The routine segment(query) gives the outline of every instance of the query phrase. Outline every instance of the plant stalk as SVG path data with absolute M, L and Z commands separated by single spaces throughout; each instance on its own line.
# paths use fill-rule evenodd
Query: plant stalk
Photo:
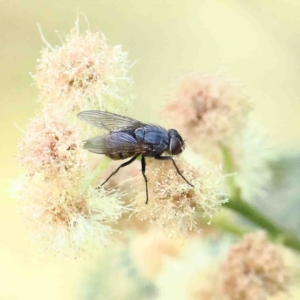
M 273 240 L 281 242 L 284 245 L 289 248 L 300 252 L 300 241 L 298 237 L 292 234 L 283 228 L 277 225 L 271 220 L 259 211 L 259 210 L 248 203 L 241 199 L 237 199 L 231 198 L 228 202 L 224 204 L 225 207 L 236 212 L 260 227 L 266 230 L 269 235 Z
M 227 208 L 241 215 L 253 223 L 266 230 L 270 238 L 275 241 L 280 242 L 287 247 L 300 252 L 300 240 L 296 235 L 292 234 L 285 229 L 277 225 L 270 219 L 262 213 L 256 208 L 242 199 L 241 194 L 240 188 L 236 184 L 235 178 L 233 176 L 236 171 L 230 150 L 226 145 L 220 144 L 220 149 L 222 153 L 225 172 L 229 174 L 227 178 L 227 183 L 229 190 L 231 196 L 229 201 L 223 205 Z

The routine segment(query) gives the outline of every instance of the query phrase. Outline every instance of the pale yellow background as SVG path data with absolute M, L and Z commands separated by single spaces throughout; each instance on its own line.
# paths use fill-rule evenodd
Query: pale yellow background
M 242 82 L 256 104 L 255 116 L 270 132 L 272 143 L 277 147 L 300 149 L 300 0 L 271 1 L 225 0 L 221 1 L 129 0 L 58 1 L 18 0 L 0 0 L 0 116 L 1 144 L 0 164 L 1 168 L 0 183 L 0 299 L 76 299 L 79 282 L 85 271 L 86 261 L 65 261 L 47 254 L 37 253 L 35 247 L 31 246 L 27 239 L 27 234 L 17 212 L 17 204 L 8 197 L 8 181 L 21 173 L 16 164 L 14 156 L 17 152 L 16 144 L 22 133 L 14 126 L 14 122 L 23 129 L 28 118 L 32 117 L 39 106 L 36 101 L 38 91 L 32 84 L 28 71 L 34 71 L 39 52 L 43 44 L 37 29 L 36 23 L 40 23 L 47 38 L 53 45 L 58 41 L 55 30 L 67 33 L 74 24 L 78 10 L 85 13 L 93 29 L 98 29 L 104 32 L 111 44 L 122 44 L 124 49 L 130 53 L 131 60 L 138 60 L 132 71 L 135 82 L 134 90 L 137 96 L 137 103 L 133 110 L 128 111 L 129 115 L 157 122 L 161 104 L 167 97 L 177 78 L 182 72 L 198 70 L 205 72 L 214 73 L 223 67 L 230 76 Z M 86 28 L 83 17 L 81 19 L 82 28 Z

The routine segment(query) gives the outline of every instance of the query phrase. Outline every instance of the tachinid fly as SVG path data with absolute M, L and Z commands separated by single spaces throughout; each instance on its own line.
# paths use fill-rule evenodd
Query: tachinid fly
M 183 139 L 175 129 L 171 129 L 167 130 L 159 126 L 154 125 L 141 122 L 131 118 L 112 113 L 96 110 L 80 112 L 77 117 L 99 128 L 107 130 L 107 134 L 91 138 L 85 141 L 84 148 L 94 153 L 103 154 L 114 160 L 120 160 L 130 158 L 129 160 L 119 166 L 102 184 L 103 185 L 122 168 L 133 162 L 137 157 L 141 155 L 141 162 L 142 174 L 144 178 L 146 187 L 146 205 L 148 202 L 148 191 L 147 178 L 145 174 L 146 168 L 146 164 L 145 157 L 152 157 L 158 160 L 171 160 L 177 172 L 189 185 L 193 187 L 181 173 L 178 168 L 175 162 L 171 156 L 162 156 L 163 152 L 167 152 L 171 155 L 178 155 L 184 150 L 185 146 Z

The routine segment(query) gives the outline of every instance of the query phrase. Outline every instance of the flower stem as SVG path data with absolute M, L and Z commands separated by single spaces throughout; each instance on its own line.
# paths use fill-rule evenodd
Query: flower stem
M 223 205 L 228 208 L 236 212 L 249 220 L 253 223 L 266 230 L 271 238 L 275 240 L 280 242 L 287 247 L 300 252 L 300 241 L 297 237 L 286 230 L 277 225 L 263 214 L 259 210 L 243 200 L 233 198 Z
M 85 189 L 86 189 L 91 186 L 94 187 L 99 178 L 100 174 L 106 169 L 109 164 L 110 160 L 107 158 L 103 158 L 99 163 L 97 167 L 93 172 L 91 175 L 91 177 L 85 179 L 85 181 L 83 184 L 84 187 L 85 185 Z
M 234 173 L 236 172 L 233 160 L 232 159 L 230 151 L 228 147 L 223 144 L 219 145 L 223 156 L 223 160 L 224 170 L 227 175 L 227 183 L 231 197 L 238 199 L 240 198 L 240 191 L 239 187 L 237 187 L 235 180 Z
M 220 148 L 223 155 L 223 160 L 225 172 L 229 174 L 227 178 L 227 183 L 231 197 L 229 201 L 224 204 L 228 209 L 232 210 L 241 215 L 249 220 L 253 223 L 266 230 L 270 238 L 276 241 L 280 242 L 287 247 L 300 252 L 300 239 L 296 236 L 289 232 L 285 229 L 277 225 L 270 219 L 262 213 L 256 208 L 242 199 L 240 188 L 236 184 L 234 176 L 233 176 L 236 171 L 234 165 L 230 150 L 226 145 L 220 144 Z
M 90 185 L 94 185 L 98 179 L 101 173 L 106 169 L 110 162 L 111 161 L 107 158 L 103 158 L 100 162 L 96 169 L 94 170 L 93 177 L 90 182 Z
M 220 216 L 222 217 L 215 216 L 211 225 L 212 226 L 220 230 L 231 234 L 238 237 L 241 237 L 248 233 L 249 231 L 245 230 L 247 229 L 242 228 L 237 225 L 233 223 L 228 221 L 227 218 Z

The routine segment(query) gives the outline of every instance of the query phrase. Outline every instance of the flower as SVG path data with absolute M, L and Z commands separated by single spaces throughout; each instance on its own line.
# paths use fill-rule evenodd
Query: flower
M 79 285 L 80 299 L 92 299 L 123 300 L 134 299 L 145 300 L 156 299 L 157 293 L 157 289 L 154 283 L 143 275 L 135 264 L 130 251 L 130 240 L 121 243 L 116 240 L 114 244 L 107 247 L 101 251 L 100 256 L 92 262 L 93 268 L 84 274 L 84 281 Z
M 46 247 L 55 250 L 56 252 L 73 251 L 76 253 L 80 250 L 91 250 L 91 245 L 96 246 L 102 246 L 107 244 L 109 235 L 114 231 L 109 224 L 118 220 L 121 216 L 123 209 L 118 193 L 101 189 L 98 190 L 90 186 L 86 187 L 80 182 L 76 182 L 63 178 L 48 180 L 40 173 L 36 172 L 33 176 L 23 178 L 21 182 L 16 182 L 18 186 L 15 185 L 14 191 L 21 203 L 24 218 L 28 221 L 32 228 L 32 235 L 34 239 L 42 241 Z
M 247 299 L 263 300 L 282 291 L 287 291 L 290 283 L 290 271 L 285 265 L 279 247 L 270 243 L 263 232 L 247 234 L 239 243 L 231 247 L 226 260 L 222 265 L 221 270 L 223 279 L 222 288 L 224 293 L 232 300 Z
M 268 145 L 268 139 L 265 130 L 258 125 L 253 119 L 244 130 L 242 135 L 237 139 L 236 143 L 238 146 L 230 148 L 231 155 L 235 166 L 236 174 L 235 178 L 237 186 L 240 188 L 243 199 L 250 201 L 255 201 L 264 198 L 266 195 L 267 189 L 271 184 L 273 177 L 272 171 L 270 167 L 271 163 L 277 160 L 276 154 L 274 152 Z
M 113 46 L 108 45 L 105 36 L 98 32 L 94 33 L 88 30 L 83 34 L 79 34 L 78 28 L 74 28 L 66 37 L 64 42 L 61 46 L 49 47 L 42 50 L 34 78 L 38 87 L 41 91 L 40 98 L 45 101 L 56 105 L 65 107 L 70 110 L 74 109 L 93 108 L 95 109 L 104 108 L 102 101 L 103 97 L 108 97 L 110 98 L 105 108 L 111 110 L 116 108 L 125 104 L 126 102 L 121 96 L 122 87 L 131 83 L 131 79 L 126 76 L 130 67 L 126 52 L 123 52 L 121 46 Z M 90 104 L 87 100 L 91 100 Z
M 228 200 L 220 197 L 223 178 L 219 170 L 209 169 L 202 166 L 198 172 L 182 160 L 179 163 L 179 168 L 183 174 L 195 186 L 191 188 L 179 175 L 173 167 L 172 162 L 153 162 L 149 164 L 147 176 L 149 179 L 148 185 L 149 191 L 149 202 L 145 206 L 145 187 L 143 182 L 140 188 L 144 191 L 139 192 L 131 204 L 136 210 L 136 217 L 158 225 L 168 236 L 176 236 L 182 234 L 187 234 L 187 232 L 192 230 L 199 231 L 197 220 L 200 214 L 208 216 L 210 220 L 217 211 L 222 203 L 224 203 Z
M 155 280 L 161 271 L 162 271 L 164 262 L 170 258 L 178 258 L 182 247 L 182 243 L 181 239 L 167 238 L 162 234 L 158 234 L 156 230 L 152 228 L 148 231 L 144 232 L 142 235 L 138 235 L 133 241 L 131 245 L 131 251 L 133 259 L 139 270 L 145 277 L 150 279 Z
M 103 245 L 107 244 L 108 237 L 113 231 L 109 223 L 115 221 L 121 217 L 123 211 L 123 207 L 120 201 L 120 194 L 111 190 L 107 191 L 103 189 L 97 190 L 91 184 L 95 172 L 87 168 L 87 154 L 83 147 L 79 128 L 69 120 L 68 116 L 54 106 L 47 106 L 39 115 L 31 120 L 19 144 L 20 150 L 18 160 L 26 169 L 26 176 L 20 182 L 15 184 L 13 192 L 19 200 L 26 220 L 30 220 L 33 225 L 33 237 L 43 240 L 44 244 L 57 251 L 72 250 L 76 253 L 80 250 L 87 250 L 89 244 Z
M 227 81 L 222 81 L 221 78 L 213 77 L 201 73 L 199 74 L 189 74 L 182 78 L 176 90 L 163 110 L 170 120 L 176 119 L 176 125 L 178 129 L 188 141 L 192 147 L 207 153 L 213 149 L 210 148 L 217 146 L 221 143 L 227 144 L 239 134 L 247 122 L 247 115 L 251 109 L 251 105 L 248 96 L 245 95 L 239 86 L 235 83 Z
M 30 121 L 24 134 L 19 143 L 19 150 L 18 160 L 27 170 L 30 175 L 36 172 L 42 172 L 46 178 L 79 176 L 80 170 L 84 165 L 86 157 L 86 153 L 82 146 L 83 144 L 80 137 L 80 130 L 76 125 L 71 123 L 61 111 L 51 107 L 43 110 L 41 114 Z
M 219 285 L 220 274 L 216 272 L 220 257 L 223 253 L 224 247 L 227 247 L 228 241 L 221 236 L 216 239 L 204 238 L 202 236 L 195 236 L 189 239 L 188 243 L 181 244 L 181 250 L 179 259 L 170 257 L 163 261 L 163 268 L 156 281 L 159 289 L 158 298 L 160 300 L 174 299 L 191 300 L 225 300 L 220 292 Z
M 177 128 L 187 140 L 187 144 L 198 154 L 207 159 L 211 160 L 217 164 L 226 164 L 224 156 L 224 149 L 227 149 L 232 166 L 231 170 L 224 168 L 225 172 L 235 175 L 235 183 L 240 189 L 243 198 L 250 201 L 254 199 L 258 196 L 262 196 L 271 180 L 271 172 L 269 168 L 271 150 L 267 150 L 267 140 L 263 130 L 257 125 L 252 115 L 252 104 L 248 97 L 242 90 L 240 85 L 221 78 L 216 76 L 214 78 L 204 74 L 188 74 L 181 80 L 177 89 L 166 105 L 164 110 L 167 116 L 171 119 L 176 119 L 176 124 Z

